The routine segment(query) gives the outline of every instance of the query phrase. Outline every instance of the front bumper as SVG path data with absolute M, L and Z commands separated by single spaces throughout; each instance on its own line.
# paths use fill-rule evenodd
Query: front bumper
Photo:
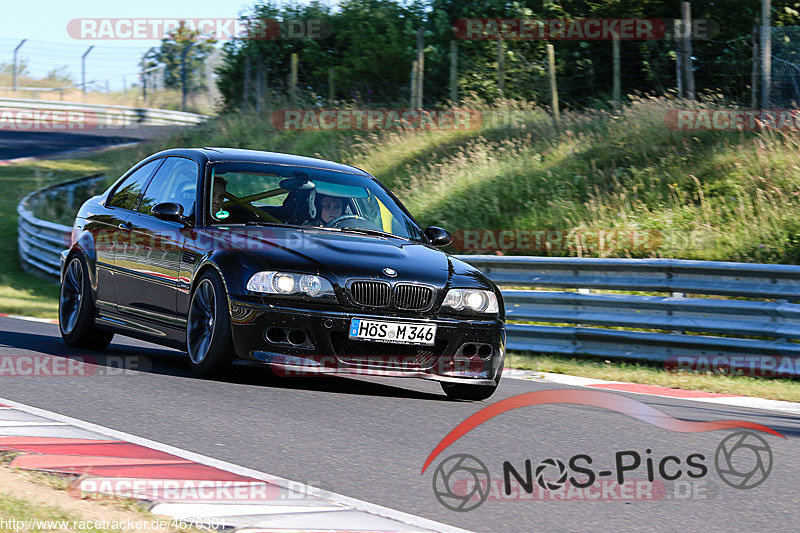
M 424 317 L 386 313 L 308 309 L 295 304 L 285 305 L 269 305 L 238 299 L 232 296 L 230 300 L 232 333 L 236 353 L 239 358 L 266 363 L 278 374 L 288 376 L 308 376 L 334 374 L 354 374 L 395 377 L 409 377 L 481 385 L 495 385 L 501 373 L 505 356 L 505 328 L 502 320 L 443 317 Z M 351 318 L 359 318 L 416 323 L 434 323 L 437 327 L 434 346 L 424 346 L 352 340 L 347 337 Z M 289 334 L 293 339 L 296 343 L 289 342 Z

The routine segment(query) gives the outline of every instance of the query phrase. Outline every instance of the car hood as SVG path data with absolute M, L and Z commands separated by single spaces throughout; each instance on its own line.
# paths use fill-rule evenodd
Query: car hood
M 317 273 L 325 276 L 341 286 L 349 279 L 381 279 L 389 281 L 411 281 L 429 284 L 441 288 L 448 286 L 479 286 L 490 288 L 491 284 L 477 269 L 431 246 L 400 238 L 342 233 L 308 228 L 248 227 L 209 230 L 208 234 L 224 249 L 246 252 L 247 263 L 257 262 L 262 269 Z M 393 269 L 397 276 L 389 276 L 383 269 Z

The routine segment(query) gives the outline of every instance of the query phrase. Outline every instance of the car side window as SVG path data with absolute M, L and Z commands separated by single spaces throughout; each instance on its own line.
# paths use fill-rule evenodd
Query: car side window
M 136 211 L 142 190 L 150 177 L 157 168 L 163 163 L 163 159 L 157 159 L 146 164 L 141 167 L 128 176 L 117 188 L 112 197 L 106 205 L 110 207 L 116 207 Z
M 188 216 L 194 213 L 194 205 L 196 194 L 196 188 L 199 166 L 192 160 L 180 157 L 168 157 L 164 163 L 158 170 L 148 186 L 139 205 L 138 212 L 150 214 L 152 207 L 162 202 L 172 202 L 180 204 L 183 208 L 184 215 Z

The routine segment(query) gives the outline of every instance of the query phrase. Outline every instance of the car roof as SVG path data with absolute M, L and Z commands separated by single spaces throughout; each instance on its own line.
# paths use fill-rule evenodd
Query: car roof
M 156 155 L 162 156 L 171 155 L 179 155 L 202 154 L 210 162 L 250 162 L 292 165 L 338 171 L 352 173 L 371 177 L 367 172 L 352 166 L 321 159 L 282 153 L 253 150 L 218 147 L 205 147 L 201 148 L 180 148 L 163 151 Z

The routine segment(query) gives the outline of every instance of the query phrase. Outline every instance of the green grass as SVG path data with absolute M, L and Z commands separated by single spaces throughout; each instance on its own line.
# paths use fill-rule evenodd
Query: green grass
M 24 523 L 29 520 L 33 527 L 25 528 L 0 527 L 0 531 L 52 531 L 52 528 L 43 528 L 41 522 L 37 528 L 34 521 L 56 521 L 68 523 L 70 529 L 72 522 L 81 520 L 74 515 L 65 512 L 61 508 L 47 505 L 33 503 L 0 491 L 0 515 L 7 525 L 12 520 Z M 109 531 L 102 529 L 96 529 L 92 527 L 84 531 L 98 532 Z
M 60 495 L 75 489 L 77 477 L 56 475 L 51 473 L 11 469 L 12 477 L 3 477 L 9 483 L 0 490 L 0 532 L 38 531 L 85 531 L 98 533 L 127 531 L 128 520 L 152 530 L 153 520 L 159 520 L 164 526 L 162 530 L 169 533 L 196 533 L 201 530 L 190 526 L 171 522 L 167 519 L 150 514 L 147 502 L 125 498 L 114 498 L 100 495 L 76 496 L 72 493 L 72 500 Z
M 800 402 L 800 390 L 796 381 L 789 379 L 779 379 L 724 375 L 708 373 L 694 373 L 665 371 L 663 367 L 641 363 L 603 360 L 589 357 L 574 358 L 551 355 L 537 355 L 510 352 L 505 362 L 507 367 L 543 372 L 580 376 L 613 381 L 630 382 L 667 387 L 765 398 L 796 402 Z
M 156 148 L 137 147 L 100 153 L 73 159 L 35 160 L 0 167 L 0 186 L 4 192 L 0 197 L 0 313 L 19 314 L 30 316 L 54 318 L 57 314 L 57 304 L 58 288 L 53 282 L 25 272 L 20 266 L 17 242 L 17 203 L 30 191 L 55 183 L 98 172 L 119 173 Z
M 423 225 L 442 225 L 450 230 L 478 228 L 560 230 L 566 234 L 588 230 L 650 231 L 659 236 L 657 246 L 603 246 L 589 251 L 569 250 L 533 251 L 538 255 L 577 255 L 615 257 L 656 257 L 778 263 L 792 263 L 800 260 L 800 220 L 794 215 L 800 203 L 800 143 L 795 135 L 770 132 L 677 132 L 666 128 L 664 117 L 670 109 L 687 107 L 688 103 L 662 98 L 637 98 L 615 115 L 601 110 L 564 113 L 561 130 L 556 131 L 549 116 L 533 105 L 511 101 L 494 106 L 472 102 L 461 106 L 479 109 L 484 117 L 483 128 L 466 132 L 383 133 L 347 132 L 279 132 L 268 122 L 269 112 L 257 117 L 253 113 L 223 117 L 198 129 L 186 130 L 171 142 L 181 145 L 216 145 L 288 152 L 347 162 L 368 170 L 393 189 Z

